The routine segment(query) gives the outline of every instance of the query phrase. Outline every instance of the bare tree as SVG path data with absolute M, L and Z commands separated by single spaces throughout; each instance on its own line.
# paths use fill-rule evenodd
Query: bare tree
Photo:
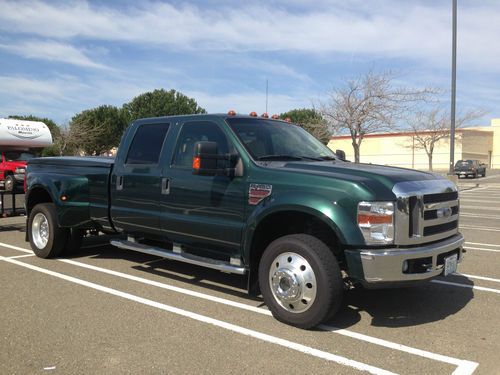
M 360 147 L 364 137 L 368 134 L 385 131 L 393 129 L 397 120 L 403 118 L 406 113 L 418 102 L 429 100 L 432 94 L 436 93 L 436 90 L 428 89 L 412 89 L 394 86 L 394 75 L 390 72 L 379 73 L 369 72 L 364 75 L 354 79 L 345 80 L 343 85 L 329 93 L 329 99 L 325 102 L 320 104 L 320 109 L 323 115 L 336 134 L 348 130 L 351 137 L 356 163 L 360 162 Z
M 428 157 L 429 172 L 433 170 L 433 154 L 436 144 L 441 140 L 450 136 L 450 114 L 437 107 L 427 111 L 423 111 L 416 113 L 415 117 L 409 122 L 412 130 L 412 134 L 415 144 L 415 148 L 425 150 Z M 468 125 L 473 121 L 485 115 L 485 110 L 471 110 L 460 116 L 456 116 L 455 124 L 456 128 L 461 128 Z

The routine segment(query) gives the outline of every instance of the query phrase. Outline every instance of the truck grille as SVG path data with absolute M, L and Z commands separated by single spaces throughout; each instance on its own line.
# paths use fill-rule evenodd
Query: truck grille
M 420 244 L 439 240 L 453 235 L 458 232 L 459 202 L 456 186 L 447 180 L 437 180 L 433 181 L 407 182 L 396 185 L 394 191 L 398 200 L 395 221 L 396 225 L 395 244 L 402 245 Z

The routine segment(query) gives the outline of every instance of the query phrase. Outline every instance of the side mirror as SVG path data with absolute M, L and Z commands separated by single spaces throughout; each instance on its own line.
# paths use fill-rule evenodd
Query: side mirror
M 193 168 L 192 173 L 196 175 L 214 176 L 223 175 L 230 177 L 241 176 L 242 174 L 241 168 L 237 166 L 235 169 L 235 164 L 240 164 L 238 155 L 234 154 L 218 154 L 218 146 L 216 142 L 205 141 L 201 141 L 195 143 L 192 167 Z M 225 161 L 224 165 L 220 165 L 219 161 Z
M 342 150 L 337 149 L 335 152 L 339 159 L 343 161 L 346 161 L 346 155 L 344 151 Z

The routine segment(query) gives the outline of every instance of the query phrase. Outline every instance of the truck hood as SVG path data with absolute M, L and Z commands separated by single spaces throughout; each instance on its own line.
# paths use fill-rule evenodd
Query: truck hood
M 277 163 L 273 162 L 266 165 L 267 167 L 283 169 L 292 171 L 329 177 L 339 180 L 351 181 L 371 185 L 374 183 L 384 185 L 387 189 L 391 190 L 395 184 L 402 182 L 415 181 L 438 180 L 446 178 L 434 173 L 417 171 L 409 169 L 385 166 L 373 164 L 359 164 L 336 161 L 326 161 L 324 162 L 295 162 Z

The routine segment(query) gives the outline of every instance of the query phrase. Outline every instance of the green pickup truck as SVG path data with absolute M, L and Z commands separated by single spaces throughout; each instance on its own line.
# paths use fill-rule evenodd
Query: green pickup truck
M 96 233 L 115 234 L 110 243 L 118 248 L 140 252 L 246 276 L 249 294 L 262 294 L 267 306 L 278 320 L 302 328 L 311 328 L 332 317 L 338 311 L 346 286 L 360 284 L 368 288 L 402 286 L 455 272 L 463 253 L 463 236 L 458 232 L 459 202 L 457 187 L 451 182 L 435 174 L 382 166 L 350 163 L 343 160 L 342 152 L 333 152 L 300 127 L 277 119 L 229 114 L 181 116 L 141 119 L 132 123 L 124 133 L 116 158 L 82 157 L 33 158 L 27 166 L 26 208 L 28 217 L 27 237 L 36 256 L 50 258 L 79 248 L 83 236 Z

